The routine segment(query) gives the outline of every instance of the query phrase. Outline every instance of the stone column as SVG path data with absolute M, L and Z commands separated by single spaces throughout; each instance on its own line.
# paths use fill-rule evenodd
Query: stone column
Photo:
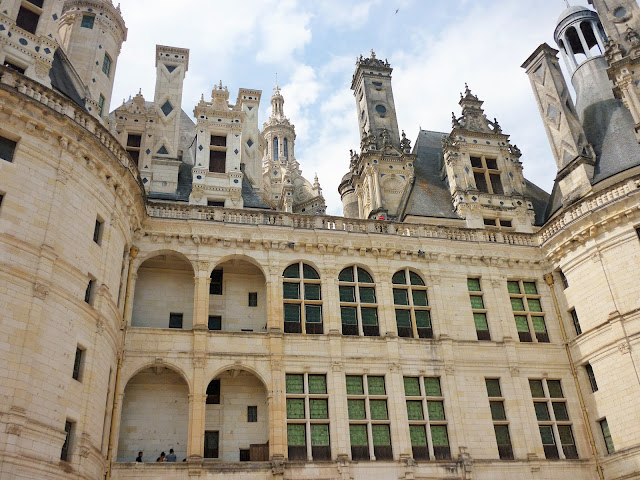
M 338 280 L 337 276 L 338 272 L 335 266 L 335 259 L 326 262 L 331 265 L 321 271 L 321 279 L 323 306 L 323 314 L 324 330 L 325 334 L 333 333 L 334 334 L 341 334 L 342 329 L 339 297 Z
M 330 397 L 330 416 L 331 420 L 330 427 L 332 457 L 337 460 L 348 460 L 350 456 L 349 422 L 346 397 L 344 395 L 346 391 L 345 386 L 345 381 L 344 364 L 336 361 L 332 363 L 332 369 L 327 375 L 327 383 L 328 391 L 332 393 Z
M 208 329 L 209 299 L 209 286 L 210 282 L 209 269 L 209 263 L 201 261 L 202 262 L 198 262 L 198 271 L 195 275 L 194 280 L 194 297 L 193 320 L 193 329 Z
M 283 383 L 284 377 L 282 370 L 282 362 L 278 360 L 272 362 L 272 376 L 270 388 L 267 399 L 268 403 L 269 421 L 269 451 L 270 459 L 276 461 L 283 461 L 287 456 L 286 415 L 286 404 L 285 387 Z
M 267 275 L 266 287 L 267 305 L 266 311 L 267 313 L 267 331 L 278 330 L 283 331 L 283 321 L 282 282 L 280 267 L 277 262 L 276 265 L 272 266 L 271 270 Z
M 405 396 L 404 391 L 404 384 L 402 372 L 398 365 L 392 365 L 387 378 L 388 405 L 389 419 L 391 423 L 391 435 L 394 457 L 401 460 L 411 458 L 413 456 L 411 447 Z
M 189 416 L 188 433 L 187 456 L 189 462 L 194 461 L 201 461 L 204 455 L 204 438 L 205 424 L 206 402 L 206 396 L 204 388 L 195 388 L 195 380 L 200 376 L 194 375 L 194 393 L 189 393 Z
M 119 445 L 121 421 L 123 405 L 124 393 L 124 389 L 126 386 L 121 384 L 122 392 L 114 392 L 114 395 L 117 395 L 118 399 L 118 409 L 112 414 L 116 416 L 113 426 L 114 430 L 113 435 L 113 444 L 111 448 L 113 452 L 113 463 L 117 462 Z

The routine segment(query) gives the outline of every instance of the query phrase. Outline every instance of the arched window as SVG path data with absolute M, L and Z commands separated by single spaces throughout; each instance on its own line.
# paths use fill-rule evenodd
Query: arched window
M 276 137 L 274 137 L 273 142 L 273 160 L 276 161 L 278 160 L 278 138 Z
M 398 336 L 410 338 L 433 338 L 433 333 L 425 283 L 418 274 L 408 269 L 404 269 L 395 273 L 392 278 L 394 302 Z
M 351 266 L 342 270 L 338 276 L 342 326 L 342 335 L 350 335 L 379 336 L 378 316 L 374 281 L 370 274 L 360 267 Z
M 308 334 L 323 334 L 321 286 L 319 275 L 315 269 L 305 263 L 299 262 L 286 268 L 283 273 L 284 333 L 300 333 L 304 330 Z
M 283 146 L 284 150 L 283 154 L 284 156 L 284 160 L 287 161 L 288 159 L 288 139 L 286 138 L 284 138 L 284 142 Z

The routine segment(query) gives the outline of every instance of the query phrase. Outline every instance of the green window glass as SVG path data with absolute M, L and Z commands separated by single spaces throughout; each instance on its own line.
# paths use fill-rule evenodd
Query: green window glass
M 537 295 L 538 293 L 535 282 L 523 282 L 525 294 Z
M 304 286 L 305 295 L 305 300 L 321 300 L 321 292 L 320 285 L 316 284 L 311 284 L 305 283 Z
M 303 375 L 299 374 L 286 374 L 286 393 L 293 394 L 304 394 L 304 379 Z
M 502 401 L 490 401 L 490 407 L 493 421 L 506 420 L 506 416 L 504 406 Z
M 422 279 L 419 275 L 415 273 L 410 271 L 409 273 L 411 285 L 419 286 L 423 286 L 425 285 L 423 280 Z
M 378 324 L 377 315 L 377 308 L 361 308 L 362 322 L 363 325 L 367 325 L 369 326 Z
M 367 430 L 366 425 L 355 424 L 357 425 L 349 425 L 350 437 L 350 442 L 352 446 L 368 446 L 367 434 Z
M 541 380 L 529 380 L 529 382 L 531 393 L 533 398 L 544 398 L 545 396 Z
M 362 420 L 366 419 L 365 406 L 365 401 L 363 400 L 348 399 L 348 411 L 349 419 L 356 420 Z
M 347 267 L 340 272 L 339 277 L 339 281 L 348 282 L 354 282 L 354 280 L 353 267 Z
M 525 310 L 523 300 L 522 298 L 510 298 L 512 309 L 514 311 L 523 311 Z
M 406 401 L 408 417 L 409 420 L 424 420 L 423 410 L 422 405 L 422 401 L 414 401 L 408 400 L 410 401 Z
M 342 302 L 355 302 L 355 287 L 351 286 L 340 286 L 339 288 L 340 300 Z
M 368 391 L 369 395 L 385 395 L 385 390 L 384 377 L 375 377 L 371 376 L 367 378 L 368 387 Z
M 528 307 L 529 307 L 529 311 L 534 312 L 542 312 L 540 300 L 538 299 L 527 299 Z
M 430 312 L 425 310 L 415 310 L 416 326 L 419 328 L 431 328 Z
M 600 423 L 603 436 L 606 446 L 608 454 L 614 453 L 615 449 L 610 430 L 608 426 L 608 422 L 606 418 L 602 420 L 601 419 Z
M 481 291 L 480 280 L 481 279 L 475 278 L 476 279 L 469 278 L 467 281 L 469 291 L 477 292 Z
M 327 446 L 330 444 L 329 439 L 329 425 L 325 424 L 311 424 L 311 442 L 312 446 Z
M 95 16 L 83 15 L 81 23 L 81 27 L 91 29 L 93 29 L 94 26 Z
M 406 396 L 420 396 L 420 391 L 419 378 L 415 377 L 404 377 L 404 388 Z
M 364 393 L 363 382 L 363 378 L 360 376 L 346 376 L 346 387 L 348 395 L 363 395 Z
M 108 77 L 110 76 L 111 64 L 112 62 L 110 57 L 106 54 L 105 55 L 103 60 L 103 64 L 102 69 L 104 74 Z
M 485 313 L 473 313 L 473 316 L 476 330 L 481 331 L 487 331 L 488 327 L 487 318 Z
M 471 305 L 473 309 L 482 309 L 486 308 L 484 306 L 483 297 L 481 296 L 471 295 L 473 296 L 470 296 Z
M 501 391 L 500 384 L 498 379 L 485 379 L 486 386 L 488 395 L 490 397 L 502 397 Z
M 299 265 L 297 264 L 293 264 L 295 265 L 291 265 L 285 269 L 283 274 L 284 278 L 300 278 L 299 275 Z
M 445 414 L 443 404 L 443 402 L 439 401 L 427 401 L 427 408 L 430 421 L 439 420 L 445 420 Z
M 365 270 L 362 270 L 364 269 L 358 267 L 357 269 L 358 281 L 360 283 L 374 283 L 372 278 L 370 274 Z
M 309 394 L 326 394 L 327 392 L 326 379 L 325 375 L 309 375 L 308 378 Z
M 285 322 L 295 322 L 299 323 L 301 320 L 301 312 L 300 305 L 296 304 L 284 304 L 284 316 Z
M 310 419 L 324 419 L 328 418 L 328 403 L 327 399 L 309 399 L 309 403 Z
M 322 319 L 321 306 L 319 305 L 305 305 L 305 317 L 306 323 L 322 323 Z
M 508 427 L 507 425 L 494 425 L 494 429 L 496 437 L 497 445 L 502 446 L 511 445 L 510 437 Z
M 563 392 L 562 391 L 561 384 L 560 380 L 549 380 L 548 379 L 547 384 L 549 391 L 549 393 L 551 398 L 564 398 Z
M 372 432 L 373 444 L 376 446 L 387 446 L 391 445 L 390 434 L 390 430 L 389 425 L 372 425 Z
M 561 421 L 569 421 L 569 417 L 567 409 L 565 402 L 552 402 L 552 406 L 556 420 Z
M 567 425 L 558 425 L 558 429 L 561 445 L 574 445 L 575 443 L 572 433 L 571 426 Z
M 287 419 L 305 419 L 304 399 L 297 399 L 289 398 L 286 400 L 287 412 Z
M 411 320 L 410 311 L 408 310 L 395 310 L 396 318 L 396 322 L 398 327 L 411 327 Z
M 406 281 L 405 272 L 403 271 L 398 271 L 393 275 L 392 280 L 392 284 L 399 285 L 406 285 Z
M 554 439 L 552 427 L 549 425 L 540 425 L 539 427 L 541 438 L 543 445 L 554 445 L 555 443 L 555 439 Z
M 534 329 L 534 332 L 539 333 L 546 333 L 547 331 L 544 319 L 544 317 L 538 316 L 532 316 L 532 321 Z
M 394 303 L 396 305 L 402 305 L 404 306 L 409 305 L 408 297 L 408 293 L 407 290 L 401 289 L 393 289 Z
M 439 378 L 433 377 L 423 379 L 424 380 L 425 392 L 427 396 L 433 396 L 438 397 L 442 396 L 441 394 L 441 390 Z
M 303 264 L 303 275 L 304 279 L 315 279 L 319 280 L 321 278 L 320 277 L 316 270 L 314 269 L 310 266 L 306 264 Z
M 283 299 L 300 299 L 299 283 L 293 283 L 283 282 Z
M 520 294 L 521 292 L 519 284 L 519 282 L 515 281 L 509 281 L 507 282 L 508 292 L 511 293 L 516 294 Z
M 422 290 L 413 290 L 412 292 L 413 302 L 414 306 L 428 306 L 426 291 Z
M 449 446 L 447 431 L 447 427 L 444 425 L 433 425 L 430 427 L 431 433 L 432 442 L 434 446 Z
M 425 426 L 421 425 L 409 425 L 410 432 L 411 444 L 413 446 L 427 446 L 427 442 L 426 431 Z
M 375 290 L 373 287 L 359 287 L 360 302 L 363 303 L 376 303 Z
M 289 446 L 305 446 L 306 444 L 305 425 L 301 424 L 287 424 L 287 441 Z
M 538 421 L 549 421 L 550 419 L 550 415 L 548 409 L 547 403 L 545 402 L 535 402 L 534 407 L 536 415 Z
M 341 318 L 342 324 L 349 325 L 357 325 L 356 307 L 341 307 Z
M 387 420 L 388 418 L 387 404 L 386 400 L 370 400 L 370 407 L 371 419 L 376 420 Z
M 529 327 L 526 315 L 514 315 L 516 326 L 518 332 L 529 332 Z

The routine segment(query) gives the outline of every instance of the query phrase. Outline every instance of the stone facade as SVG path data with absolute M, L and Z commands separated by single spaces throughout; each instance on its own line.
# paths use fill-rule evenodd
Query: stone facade
M 295 130 L 282 111 L 283 100 L 276 86 L 272 114 L 261 132 L 258 127 L 259 90 L 241 89 L 234 106 L 221 82 L 195 108 L 195 124 L 178 106 L 189 50 L 158 46 L 158 88 L 151 103 L 140 94 L 103 119 L 77 86 L 87 65 L 75 66 L 62 41 L 46 78 L 27 65 L 27 55 L 2 35 L 0 58 L 25 59 L 23 73 L 13 64 L 0 66 L 0 435 L 0 479 L 339 479 L 546 480 L 567 478 L 618 480 L 640 478 L 639 354 L 640 164 L 630 113 L 615 96 L 613 83 L 596 84 L 603 97 L 581 96 L 574 111 L 557 71 L 557 52 L 543 44 L 525 64 L 544 115 L 553 103 L 561 119 L 555 126 L 545 120 L 560 172 L 551 196 L 524 179 L 519 150 L 484 113 L 481 102 L 468 88 L 461 100 L 462 117 L 454 116 L 451 133 L 421 132 L 413 148 L 397 127 L 389 64 L 372 57 L 357 60 L 354 89 L 362 135 L 361 153 L 354 152 L 341 186 L 345 217 L 326 216 L 319 183 L 305 181 L 294 155 Z M 597 119 L 588 116 L 590 106 L 615 113 L 632 144 L 597 135 Z M 15 0 L 0 16 L 0 24 L 15 27 L 23 1 Z M 588 60 L 575 63 L 574 77 L 607 70 Z M 111 1 L 44 2 L 54 10 L 91 2 L 111 11 Z M 565 166 L 583 167 L 581 181 L 565 189 Z M 595 16 L 582 6 L 563 13 L 561 23 Z M 41 40 L 59 27 L 44 16 L 36 30 Z M 173 447 L 177 463 L 156 463 L 154 459 Z M 268 175 L 273 168 L 284 168 L 281 176 Z

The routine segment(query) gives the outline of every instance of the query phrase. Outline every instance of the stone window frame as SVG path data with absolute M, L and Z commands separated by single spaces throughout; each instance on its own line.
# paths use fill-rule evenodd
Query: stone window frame
M 484 299 L 484 291 L 482 287 L 482 277 L 467 277 L 467 286 L 470 298 L 472 313 L 478 341 L 491 341 L 491 333 L 489 328 L 487 315 L 488 311 Z M 486 329 L 478 328 L 479 324 L 483 319 Z M 477 281 L 478 290 L 475 289 L 476 286 L 473 282 Z M 479 303 L 477 303 L 479 298 Z
M 573 325 L 576 332 L 576 336 L 578 336 L 582 334 L 582 328 L 575 308 L 573 308 L 569 310 L 570 317 L 571 315 Z
M 106 78 L 110 78 L 112 66 L 113 62 L 111 57 L 105 52 L 103 60 L 102 69 L 103 73 L 108 77 Z
M 506 410 L 504 404 L 505 400 L 500 383 L 500 378 L 494 377 L 489 378 L 485 378 L 485 384 L 487 391 L 491 415 L 500 459 L 505 460 L 514 460 L 513 449 L 509 429 L 509 422 L 506 415 Z M 508 443 L 500 444 L 498 429 L 503 429 L 506 428 L 507 439 Z
M 222 174 L 226 174 L 227 166 L 226 157 L 228 145 L 228 135 L 224 132 L 211 131 L 209 134 L 209 164 L 208 169 L 209 173 Z M 224 139 L 224 142 L 220 142 L 214 139 Z M 224 143 L 220 145 L 216 143 Z M 213 158 L 218 156 L 221 158 Z
M 550 460 L 563 459 L 578 459 L 579 457 L 568 409 L 568 403 L 563 392 L 561 379 L 530 378 L 529 383 L 535 417 L 539 427 L 541 439 L 546 459 Z M 552 443 L 545 443 L 544 429 L 548 438 Z M 570 435 L 571 443 L 565 442 L 567 433 Z M 566 419 L 558 418 L 558 413 L 566 415 Z
M 445 399 L 443 394 L 441 378 L 437 376 L 416 376 L 408 375 L 403 377 L 405 400 L 410 436 L 410 442 L 412 445 L 412 452 L 414 460 L 451 460 L 451 455 L 450 442 L 449 438 L 448 417 L 445 405 Z M 424 446 L 414 446 L 411 436 L 411 427 L 424 428 L 426 438 L 427 448 L 425 452 Z M 434 428 L 442 428 L 443 426 L 446 439 L 446 445 L 442 445 L 434 446 L 433 435 Z M 419 384 L 419 395 L 411 395 L 407 391 L 407 380 L 414 380 L 417 379 Z M 411 418 L 411 409 L 408 402 L 420 402 L 421 410 L 421 418 Z M 432 418 L 432 413 L 429 406 L 431 404 L 441 404 L 442 418 Z M 426 385 L 427 380 L 432 382 L 437 380 L 438 391 L 438 395 L 431 394 Z
M 282 277 L 283 293 L 283 320 L 285 333 L 294 333 L 323 334 L 324 332 L 322 291 L 320 275 L 317 269 L 308 263 L 302 261 L 298 261 L 287 266 L 283 271 Z M 307 321 L 308 311 L 316 310 L 319 306 L 320 317 L 320 322 L 315 322 Z M 290 312 L 297 307 L 298 313 L 298 321 L 288 321 L 287 311 Z M 297 298 L 287 294 L 286 285 L 297 286 Z M 311 286 L 317 286 L 317 298 L 311 298 L 315 289 Z M 294 273 L 294 267 L 298 268 Z
M 338 276 L 338 295 L 340 302 L 342 331 L 342 335 L 359 336 L 380 336 L 380 319 L 378 309 L 375 278 L 363 267 L 355 265 L 351 265 L 342 269 Z M 375 314 L 375 324 L 363 324 L 363 309 L 372 310 Z M 361 293 L 362 289 L 373 289 L 374 303 L 361 301 Z M 344 324 L 346 308 L 355 311 L 355 324 Z M 353 290 L 352 300 L 343 300 L 342 292 L 346 292 L 348 288 Z M 351 280 L 345 280 L 344 274 L 351 269 Z M 362 278 L 372 280 L 370 281 L 361 281 L 360 271 L 363 272 Z
M 96 217 L 93 234 L 93 240 L 97 245 L 101 245 L 104 231 L 105 222 L 101 216 L 97 215 Z
M 550 340 L 545 319 L 545 313 L 542 307 L 541 297 L 536 280 L 507 279 L 507 289 L 510 301 L 518 335 L 520 342 L 527 343 L 550 343 Z M 526 318 L 527 331 L 521 330 L 518 317 L 522 322 L 522 317 Z M 521 302 L 524 309 L 516 309 L 514 302 Z M 536 301 L 540 307 L 540 311 L 532 310 L 531 305 L 535 305 Z M 544 327 L 544 331 L 535 331 L 541 325 Z M 538 319 L 536 324 L 534 319 Z M 531 335 L 532 331 L 536 335 Z M 533 291 L 530 290 L 533 285 Z
M 73 368 L 72 373 L 72 378 L 78 382 L 82 382 L 83 370 L 84 369 L 86 348 L 84 348 L 78 344 L 76 348 L 76 352 L 75 355 Z
M 495 229 L 507 231 L 513 231 L 516 229 L 513 226 L 512 220 L 508 220 L 499 218 L 498 217 L 490 218 L 483 218 L 484 226 L 490 229 Z
M 81 27 L 83 28 L 92 29 L 94 28 L 95 20 L 95 15 L 92 15 L 85 13 L 82 16 L 81 23 Z
M 482 193 L 504 195 L 504 188 L 501 177 L 502 170 L 498 168 L 499 157 L 487 156 L 483 154 L 477 155 L 471 154 L 469 156 L 476 189 Z M 482 175 L 485 189 L 481 189 L 478 185 L 476 173 L 478 175 Z M 496 177 L 501 191 L 496 191 L 493 181 Z M 474 159 L 479 160 L 479 164 L 473 160 Z M 496 162 L 494 164 L 488 162 Z
M 17 27 L 35 36 L 39 25 L 39 21 L 43 13 L 43 8 L 35 3 L 28 0 L 23 0 L 20 5 L 15 22 Z M 34 15 L 38 18 L 32 16 Z M 30 23 L 33 22 L 33 25 Z
M 391 422 L 389 412 L 389 402 L 386 378 L 384 374 L 354 374 L 345 374 L 345 382 L 347 405 L 347 412 L 350 434 L 351 459 L 355 461 L 359 460 L 366 461 L 372 460 L 393 461 L 393 456 Z M 367 443 L 366 447 L 360 445 L 352 446 L 351 440 L 353 426 L 365 426 Z M 389 445 L 375 445 L 375 431 L 376 427 L 388 428 Z M 377 405 L 385 404 L 386 418 L 372 418 L 372 401 Z M 361 378 L 362 393 L 349 392 L 349 377 Z M 384 389 L 384 394 L 371 393 L 371 378 L 381 378 Z M 363 418 L 351 418 L 350 405 L 356 405 L 361 403 L 365 414 Z
M 408 267 L 395 272 L 392 277 L 392 289 L 396 319 L 396 324 L 398 336 L 406 338 L 422 338 L 429 339 L 433 338 L 433 327 L 431 314 L 431 310 L 428 299 L 428 290 L 425 282 L 421 275 Z M 399 312 L 409 312 L 410 327 L 402 327 L 398 326 L 398 316 Z M 426 312 L 429 327 L 419 327 L 416 312 Z M 415 299 L 414 292 L 424 292 L 425 300 L 425 305 L 415 305 Z M 404 298 L 407 303 L 397 303 L 399 299 L 396 296 L 396 292 L 406 292 Z M 404 274 L 403 283 L 398 283 L 400 274 Z M 421 283 L 413 283 L 418 281 Z
M 303 400 L 304 416 L 296 418 L 289 418 L 290 412 L 287 407 L 287 437 L 288 459 L 293 460 L 311 461 L 318 460 L 331 460 L 331 449 L 329 399 L 327 380 L 327 373 L 310 373 L 289 373 L 285 374 L 285 381 L 286 403 L 287 406 L 294 401 Z M 305 446 L 293 446 L 289 445 L 289 433 L 290 425 L 300 425 L 304 426 L 305 436 Z M 313 435 L 314 425 L 317 428 L 326 427 L 329 445 L 313 445 Z M 324 402 L 326 405 L 326 412 L 327 414 L 325 418 L 313 418 L 311 405 L 316 402 Z M 310 377 L 322 377 L 324 380 L 324 393 L 313 391 L 312 393 L 310 386 Z M 302 382 L 303 388 L 302 392 L 298 391 L 290 391 L 287 378 L 302 377 Z
M 144 133 L 142 132 L 133 132 L 127 132 L 127 137 L 125 150 L 127 151 L 132 158 L 134 162 L 137 166 L 141 167 L 139 163 L 140 155 L 142 148 Z
M 14 159 L 16 150 L 18 145 L 18 141 L 7 137 L 1 134 L 0 135 L 0 160 L 12 163 Z

